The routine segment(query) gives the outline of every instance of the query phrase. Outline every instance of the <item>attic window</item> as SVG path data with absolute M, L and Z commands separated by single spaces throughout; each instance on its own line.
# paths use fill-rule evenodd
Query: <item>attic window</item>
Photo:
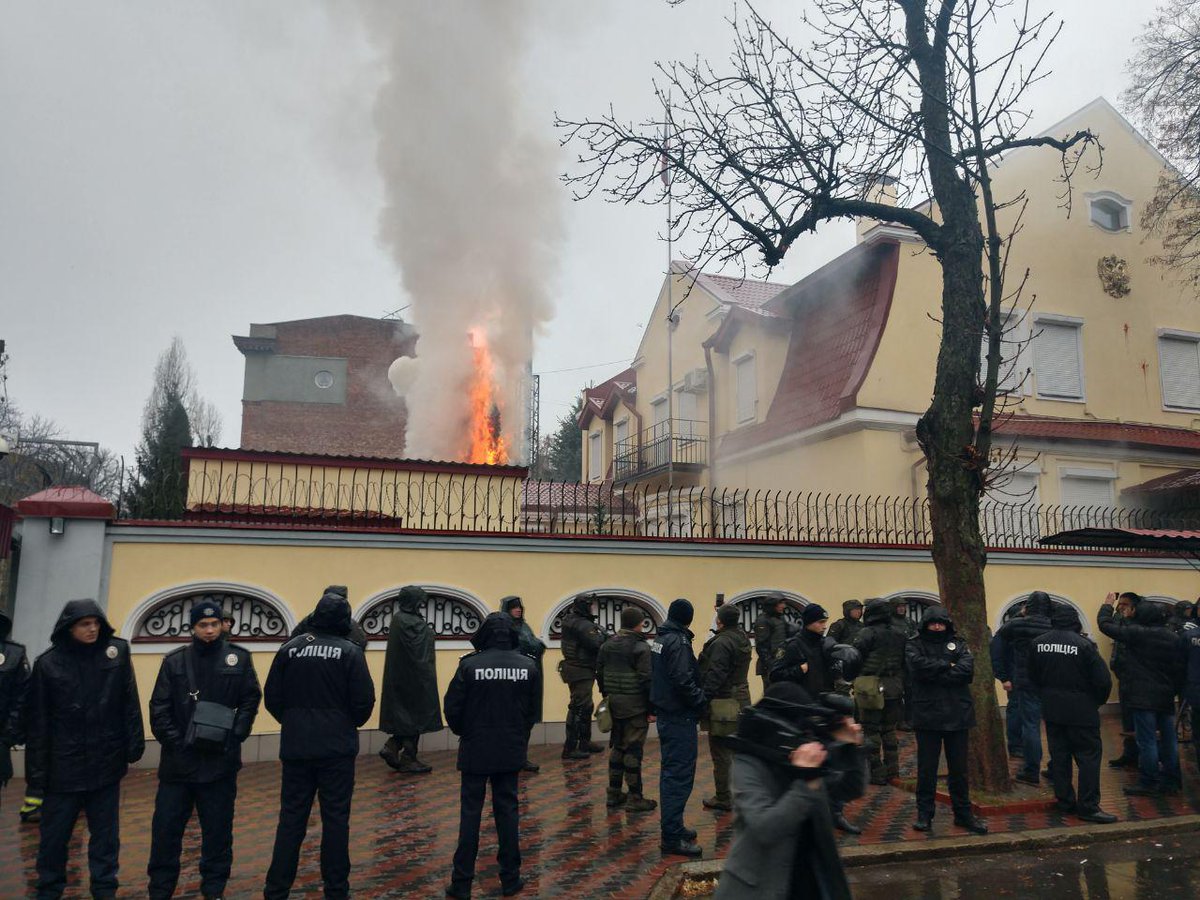
M 1117 195 L 1108 193 L 1100 195 L 1096 195 L 1089 198 L 1090 222 L 1103 230 L 1114 233 L 1129 230 L 1129 211 L 1132 203 Z

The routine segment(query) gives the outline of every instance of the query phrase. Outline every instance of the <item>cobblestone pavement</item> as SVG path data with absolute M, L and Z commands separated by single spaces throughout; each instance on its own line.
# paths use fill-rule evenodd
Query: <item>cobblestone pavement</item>
M 640 815 L 606 811 L 604 796 L 607 772 L 604 754 L 585 762 L 561 763 L 557 747 L 534 747 L 530 755 L 543 766 L 540 774 L 521 776 L 521 826 L 527 896 L 587 898 L 642 898 L 673 860 L 663 860 L 658 849 L 658 813 Z M 429 753 L 433 775 L 412 777 L 395 775 L 374 755 L 359 760 L 351 830 L 352 887 L 355 897 L 441 898 L 457 836 L 459 782 L 452 753 Z M 274 762 L 246 765 L 239 780 L 234 867 L 228 898 L 258 897 L 269 860 L 276 820 L 280 769 Z M 122 794 L 122 897 L 143 896 L 156 777 L 152 771 L 137 770 L 125 778 Z M 20 826 L 16 812 L 25 785 L 18 778 L 5 789 L 0 814 L 0 898 L 25 896 L 32 882 L 37 840 L 36 827 Z M 842 838 L 845 845 L 928 839 L 910 829 L 914 808 L 912 795 L 895 787 L 870 787 L 865 797 L 847 807 L 847 816 L 865 828 L 861 838 Z M 1192 748 L 1183 746 L 1185 792 L 1170 798 L 1126 798 L 1120 790 L 1134 775 L 1103 768 L 1104 807 L 1124 819 L 1151 819 L 1200 811 L 1200 793 Z M 732 815 L 714 815 L 700 806 L 702 798 L 712 793 L 711 769 L 702 735 L 700 766 L 687 817 L 708 857 L 725 854 L 732 834 Z M 495 831 L 487 817 L 485 813 L 475 891 L 476 897 L 499 897 Z M 988 815 L 992 831 L 1018 831 L 1074 824 L 1075 820 L 1049 810 Z M 318 863 L 319 817 L 315 807 L 294 896 L 321 897 Z M 81 820 L 73 843 L 69 896 L 86 897 L 86 830 Z M 198 896 L 198 835 L 194 819 L 185 842 L 184 872 L 178 896 Z M 645 772 L 648 795 L 657 795 L 657 744 L 647 746 Z M 1115 720 L 1105 719 L 1106 755 L 1114 755 L 1119 744 Z M 958 833 L 944 807 L 935 818 L 935 836 Z M 1022 788 L 1017 800 L 1053 799 L 1047 788 Z M 905 774 L 911 774 L 913 746 L 910 734 L 901 736 Z

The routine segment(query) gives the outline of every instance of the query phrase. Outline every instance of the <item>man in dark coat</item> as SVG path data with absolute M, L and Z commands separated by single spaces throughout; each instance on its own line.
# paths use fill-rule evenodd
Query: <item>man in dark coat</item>
M 917 831 L 930 831 L 935 809 L 935 791 L 939 761 L 944 747 L 949 776 L 948 782 L 955 823 L 973 833 L 986 835 L 988 828 L 971 810 L 967 766 L 969 729 L 976 724 L 970 688 L 973 679 L 974 661 L 970 650 L 955 634 L 951 617 L 942 605 L 931 605 L 925 609 L 918 635 L 908 640 L 905 653 L 912 684 L 913 725 L 917 741 L 917 815 L 913 827 Z
M 326 898 L 349 897 L 349 819 L 359 741 L 358 730 L 370 716 L 375 704 L 375 690 L 362 649 L 350 640 L 351 612 L 345 596 L 335 591 L 324 594 L 309 618 L 311 630 L 290 640 L 276 653 L 264 689 L 265 708 L 281 723 L 280 754 L 282 769 L 279 821 L 264 890 L 265 900 L 282 900 L 288 896 L 296 874 L 300 849 L 306 832 L 314 796 L 319 796 L 322 825 L 320 863 Z
M 593 689 L 595 682 L 598 653 L 607 636 L 596 622 L 595 600 L 589 593 L 575 597 L 569 609 L 562 617 L 561 646 L 563 657 L 559 669 L 563 682 L 569 686 L 570 698 L 566 720 L 566 736 L 561 758 L 571 760 L 588 759 L 590 754 L 603 752 L 604 747 L 591 741 L 592 716 L 594 712 Z
M 828 747 L 816 741 L 800 745 L 789 754 L 787 761 L 771 761 L 748 750 L 753 741 L 738 746 L 734 764 L 734 837 L 715 894 L 715 900 L 850 900 L 851 894 L 838 853 L 832 825 L 831 805 L 835 801 L 840 805 L 863 795 L 866 769 L 861 750 L 862 730 L 847 718 Z M 804 722 L 801 709 L 814 701 L 795 683 L 784 682 L 772 685 L 757 707 L 798 727 Z
M 1020 759 L 1024 754 L 1023 736 L 1023 724 L 1019 713 L 1018 698 L 1008 689 L 1006 693 L 1005 722 L 1007 750 L 1010 759 Z M 1011 684 L 1014 655 L 1012 644 L 1003 640 L 997 635 L 993 635 L 990 640 L 989 651 L 994 679 L 1002 684 Z
M 522 890 L 519 832 L 518 776 L 526 758 L 528 735 L 533 724 L 534 698 L 542 691 L 536 662 L 517 650 L 517 634 L 510 615 L 495 612 L 485 619 L 473 641 L 478 650 L 462 658 L 443 701 L 448 726 L 459 738 L 457 765 L 461 775 L 461 801 L 459 839 L 454 856 L 452 878 L 445 895 L 455 898 L 469 898 L 474 877 L 482 809 L 489 781 L 492 789 L 493 809 L 499 845 L 497 857 L 503 896 L 513 896 Z
M 917 629 L 909 618 L 910 603 L 904 596 L 892 597 L 888 602 L 892 612 L 894 625 L 904 631 L 909 640 L 917 635 Z M 906 666 L 904 673 L 904 684 L 901 721 L 898 726 L 898 731 L 912 732 L 911 701 L 911 678 Z
M 1131 710 L 1138 748 L 1140 783 L 1124 788 L 1126 795 L 1141 796 L 1178 793 L 1181 785 L 1175 718 L 1175 696 L 1182 689 L 1185 676 L 1185 662 L 1181 650 L 1181 641 L 1168 624 L 1169 610 L 1161 604 L 1142 599 L 1136 602 L 1132 619 L 1119 620 L 1114 617 L 1115 592 L 1106 596 L 1098 614 L 1100 631 L 1129 650 L 1123 680 L 1126 702 Z
M 631 812 L 647 812 L 657 808 L 657 802 L 644 797 L 641 769 L 644 745 L 649 727 L 649 690 L 651 678 L 651 647 L 642 632 L 645 615 L 641 609 L 631 605 L 621 609 L 621 630 L 601 647 L 598 660 L 597 676 L 601 693 L 607 700 L 612 722 L 610 737 L 609 782 L 607 793 L 607 808 L 612 809 L 622 807 Z M 626 794 L 622 789 L 623 785 L 629 790 Z
M 1116 822 L 1116 817 L 1100 809 L 1100 773 L 1102 750 L 1099 709 L 1108 700 L 1112 684 L 1110 674 L 1094 643 L 1081 635 L 1081 624 L 1074 608 L 1063 604 L 1051 610 L 1051 629 L 1033 642 L 1027 662 L 1030 681 L 1040 693 L 1050 752 L 1050 768 L 1056 797 L 1060 811 L 1076 814 L 1085 821 L 1101 824 Z M 1072 758 L 1079 769 L 1078 794 L 1072 785 Z
M 741 709 L 750 704 L 748 674 L 751 657 L 751 644 L 748 636 L 741 627 L 740 609 L 732 605 L 722 605 L 717 612 L 717 631 L 702 648 L 698 661 L 701 677 L 701 687 L 710 703 L 714 700 L 735 700 Z M 733 753 L 721 737 L 714 736 L 710 722 L 708 744 L 713 765 L 715 795 L 703 800 L 702 805 L 706 808 L 718 811 L 729 811 L 733 809 L 730 782 Z
M 664 853 L 698 858 L 704 852 L 695 841 L 695 833 L 684 824 L 684 811 L 694 783 L 698 749 L 698 723 L 708 699 L 701 688 L 698 664 L 692 648 L 693 634 L 689 629 L 694 616 L 693 604 L 682 598 L 671 602 L 667 619 L 659 629 L 657 639 L 652 646 L 650 700 L 652 710 L 656 716 L 662 761 L 660 770 L 661 848 Z
M 899 775 L 899 745 L 897 729 L 902 713 L 904 658 L 907 639 L 905 632 L 892 614 L 887 601 L 880 599 L 868 600 L 864 617 L 865 626 L 853 644 L 863 660 L 860 676 L 878 681 L 878 694 L 873 697 L 856 697 L 859 719 L 863 727 L 866 755 L 869 762 L 871 784 L 882 785 Z
M 346 638 L 365 651 L 368 645 L 368 637 L 360 624 L 352 620 Z M 315 633 L 311 620 L 312 613 L 302 619 L 293 630 L 291 634 L 292 638 L 309 633 Z M 337 595 L 348 601 L 348 588 L 343 585 L 329 585 L 323 590 L 323 595 Z
M 1197 766 L 1200 769 L 1200 628 L 1189 628 L 1184 631 L 1183 641 L 1186 665 L 1184 690 L 1183 696 L 1191 711 L 1192 746 L 1196 756 Z
M 517 649 L 537 663 L 539 683 L 544 690 L 544 669 L 543 660 L 547 647 L 545 643 L 535 635 L 525 618 L 525 611 L 522 599 L 517 596 L 507 596 L 501 599 L 500 611 L 510 616 L 517 631 Z M 534 700 L 534 724 L 543 721 L 543 690 L 539 690 Z M 529 759 L 528 753 L 522 770 L 533 773 L 540 771 L 540 767 Z
M 200 863 L 202 897 L 219 899 L 224 893 L 233 860 L 233 821 L 242 743 L 248 737 L 259 707 L 261 692 L 249 651 L 225 640 L 219 605 L 209 602 L 194 604 L 190 612 L 192 643 L 169 653 L 162 661 L 149 706 L 151 730 L 161 747 L 148 869 L 148 896 L 157 900 L 173 897 L 179 877 L 183 833 L 195 808 L 202 836 Z M 188 738 L 196 701 L 216 703 L 235 711 L 232 729 L 221 743 Z
M 380 701 L 380 729 L 391 736 L 379 753 L 389 766 L 402 773 L 421 774 L 432 772 L 432 767 L 417 758 L 418 743 L 421 734 L 441 731 L 442 723 L 439 701 L 433 633 L 422 611 L 429 599 L 423 588 L 410 585 L 401 589 L 398 596 L 398 610 L 390 622 Z
M 95 600 L 71 600 L 64 606 L 51 636 L 51 647 L 37 658 L 32 670 L 27 711 L 26 772 L 30 795 L 43 798 L 37 866 L 39 900 L 61 897 L 65 889 L 68 847 L 79 812 L 86 812 L 90 837 L 88 852 L 91 894 L 95 898 L 115 897 L 118 889 L 119 823 L 119 786 L 130 765 L 142 757 L 145 747 L 141 710 L 127 642 L 117 637 Z
M 760 677 L 765 691 L 770 682 L 770 671 L 778 649 L 792 635 L 792 631 L 784 617 L 787 602 L 782 594 L 772 593 L 763 599 L 762 604 L 763 611 L 754 624 L 754 638 L 757 657 L 755 670 Z
M 4 787 L 13 776 L 11 748 L 24 743 L 24 713 L 30 678 L 30 666 L 24 645 L 9 640 L 12 624 L 11 617 L 0 611 L 0 788 Z
M 1042 754 L 1042 714 L 1040 696 L 1028 676 L 1028 660 L 1032 642 L 1050 629 L 1051 598 L 1044 591 L 1033 591 L 1025 603 L 1021 614 L 1004 623 L 997 632 L 994 639 L 1000 642 L 1001 658 L 1011 645 L 1013 663 L 1011 673 L 1002 683 L 1003 687 L 1016 702 L 1021 724 L 1023 768 L 1014 776 L 1017 781 L 1039 786 Z
M 864 627 L 864 604 L 855 598 L 843 602 L 843 617 L 830 625 L 827 633 L 836 643 L 852 645 Z

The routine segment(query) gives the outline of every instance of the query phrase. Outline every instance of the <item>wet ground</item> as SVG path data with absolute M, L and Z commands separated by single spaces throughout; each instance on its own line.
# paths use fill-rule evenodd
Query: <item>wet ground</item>
M 847 870 L 855 900 L 959 900 L 1015 898 L 1037 898 L 1041 900 L 1173 900 L 1200 896 L 1200 834 L 1180 835 L 1092 844 L 1075 849 L 1046 850 L 1035 857 L 1015 853 L 881 866 L 865 866 Z

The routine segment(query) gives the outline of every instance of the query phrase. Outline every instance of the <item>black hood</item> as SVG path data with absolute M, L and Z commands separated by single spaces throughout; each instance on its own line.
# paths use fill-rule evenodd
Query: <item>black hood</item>
M 524 609 L 523 601 L 519 596 L 511 595 L 503 598 L 500 602 L 500 611 L 504 613 L 510 614 L 513 609 L 517 607 Z
M 852 610 L 857 609 L 862 609 L 863 605 L 859 600 L 854 599 L 843 601 L 842 607 L 844 618 L 849 618 Z
M 590 605 L 593 600 L 593 594 L 581 594 L 574 598 L 571 605 L 571 610 L 577 614 L 582 616 L 591 618 L 592 614 L 590 609 Z
M 926 607 L 922 615 L 920 626 L 920 632 L 926 635 L 929 624 L 936 621 L 944 622 L 947 626 L 946 631 L 942 633 L 947 638 L 954 635 L 954 628 L 953 623 L 949 614 L 945 607 L 939 604 L 932 604 Z
M 398 595 L 398 605 L 401 610 L 407 613 L 418 613 L 420 605 L 428 600 L 428 596 L 424 589 L 414 585 L 410 585 L 401 589 Z
M 1025 613 L 1026 617 L 1038 615 L 1048 618 L 1051 616 L 1053 605 L 1050 596 L 1045 592 L 1038 590 L 1031 593 L 1028 598 L 1025 605 Z
M 1073 607 L 1065 603 L 1060 603 L 1052 606 L 1050 616 L 1051 625 L 1056 629 L 1081 633 L 1082 627 L 1078 614 Z
M 1163 603 L 1144 600 L 1136 605 L 1133 619 L 1135 623 L 1145 626 L 1156 626 L 1165 624 L 1170 617 L 1171 613 Z
M 505 612 L 496 612 L 488 615 L 471 639 L 472 645 L 479 651 L 490 649 L 514 649 L 517 645 L 517 638 L 515 630 L 515 620 Z
M 65 604 L 52 632 L 51 639 L 53 643 L 58 644 L 70 639 L 69 631 L 71 626 L 80 620 L 87 617 L 97 617 L 101 622 L 99 642 L 105 641 L 115 633 L 98 604 L 92 599 L 70 600 Z
M 309 619 L 310 626 L 316 631 L 337 636 L 346 636 L 351 631 L 351 612 L 348 601 L 344 595 L 326 590 Z
M 5 612 L 0 612 L 0 641 L 7 640 L 11 632 L 12 626 L 12 619 Z
M 877 625 L 885 625 L 889 623 L 892 617 L 891 607 L 888 601 L 881 599 L 869 600 L 866 606 L 863 618 L 863 622 L 868 626 Z

